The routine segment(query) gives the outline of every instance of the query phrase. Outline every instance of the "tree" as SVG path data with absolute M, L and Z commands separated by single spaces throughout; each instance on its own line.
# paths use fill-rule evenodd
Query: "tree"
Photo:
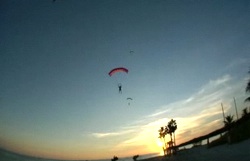
M 247 116 L 248 115 L 248 111 L 247 108 L 244 108 L 242 111 L 242 118 Z
M 140 156 L 139 155 L 135 155 L 134 157 L 133 155 L 133 160 L 136 161 L 138 160 L 136 159 Z
M 246 120 L 250 119 L 250 109 L 249 112 L 247 107 L 242 110 L 242 115 L 241 120 Z
M 232 124 L 234 123 L 233 119 L 233 115 L 229 115 L 225 117 L 225 121 L 224 122 L 226 130 L 227 128 L 228 134 L 228 142 L 230 145 L 231 141 L 231 132 Z
M 175 143 L 173 144 L 176 145 L 175 142 L 175 132 L 177 128 L 177 125 L 176 120 L 171 119 L 168 123 L 167 128 L 168 128 L 168 132 L 170 135 L 171 142 L 172 141 Z M 172 138 L 172 137 L 173 135 L 174 137 L 174 142 Z
M 175 139 L 175 132 L 177 128 L 176 120 L 171 119 L 168 123 L 167 127 L 164 129 L 167 129 L 167 131 L 170 135 L 171 142 L 170 143 L 170 148 L 169 146 L 170 150 L 170 154 L 171 153 L 175 154 L 176 153 L 175 146 L 176 146 Z M 171 136 L 174 136 L 174 140 L 173 142 L 173 137 Z
M 249 79 L 245 90 L 247 92 L 245 93 L 250 93 L 250 79 Z M 245 102 L 250 102 L 250 97 L 249 97 L 245 99 Z M 248 73 L 250 74 L 250 69 Z
M 162 127 L 158 130 L 159 134 L 159 138 L 162 139 L 163 139 L 164 144 L 163 149 L 165 155 L 165 150 L 164 149 L 166 149 L 166 145 L 165 138 L 166 134 L 167 134 L 165 129 L 163 128 L 165 127 Z M 164 148 L 164 146 L 165 146 L 165 147 Z
M 110 160 L 113 161 L 117 161 L 119 158 L 116 156 L 115 156 Z
M 233 115 L 229 115 L 225 117 L 225 122 L 224 120 L 225 127 L 229 130 L 230 130 L 234 121 L 233 120 Z

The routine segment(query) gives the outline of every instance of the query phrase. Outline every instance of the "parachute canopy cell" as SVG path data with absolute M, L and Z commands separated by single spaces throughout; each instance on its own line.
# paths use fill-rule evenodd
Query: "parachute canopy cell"
M 129 97 L 129 98 L 126 99 L 128 100 L 133 100 L 133 99 Z
M 120 67 L 112 69 L 109 73 L 109 76 L 111 76 L 116 73 L 119 72 L 124 72 L 128 73 L 128 69 L 127 69 L 123 67 Z

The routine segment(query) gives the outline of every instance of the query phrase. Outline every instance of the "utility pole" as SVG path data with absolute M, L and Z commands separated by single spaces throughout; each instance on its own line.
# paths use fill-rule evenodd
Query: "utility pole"
M 234 101 L 236 113 L 237 121 L 238 119 L 238 115 L 236 103 L 235 97 L 234 96 Z
M 224 122 L 225 122 L 225 116 L 223 106 L 222 102 L 221 104 L 222 110 Z

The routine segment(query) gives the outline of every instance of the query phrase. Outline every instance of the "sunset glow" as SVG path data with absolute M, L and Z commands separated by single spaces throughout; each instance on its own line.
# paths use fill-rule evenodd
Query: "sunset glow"
M 175 133 L 177 145 L 201 135 L 205 135 L 218 128 L 224 127 L 221 107 L 223 103 L 225 115 L 231 114 L 236 116 L 234 98 L 237 103 L 238 112 L 241 116 L 242 109 L 248 106 L 244 101 L 246 97 L 245 87 L 249 76 L 248 71 L 250 62 L 249 45 L 250 12 L 248 1 L 222 0 L 218 1 L 148 0 L 81 0 L 77 1 L 55 0 L 1 0 L 0 11 L 0 77 L 0 148 L 24 154 L 45 158 L 82 160 L 105 159 L 110 159 L 115 155 L 119 157 L 131 157 L 135 155 L 156 154 L 162 155 L 164 143 L 159 138 L 159 129 L 166 126 L 171 119 L 176 120 L 177 126 Z M 166 142 L 170 141 L 170 135 L 165 135 Z

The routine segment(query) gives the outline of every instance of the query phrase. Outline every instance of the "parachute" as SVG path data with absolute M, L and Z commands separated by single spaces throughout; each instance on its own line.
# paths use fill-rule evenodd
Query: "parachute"
M 134 100 L 132 98 L 128 97 L 127 100 L 130 100 L 130 101 L 128 101 L 128 105 L 130 105 L 130 102 L 131 101 Z
M 119 68 L 115 68 L 110 71 L 109 74 L 110 78 L 113 74 L 120 72 L 123 72 L 128 73 L 128 69 L 127 69 L 123 67 L 117 67 Z M 121 95 L 122 91 L 122 82 L 121 84 L 119 80 L 118 85 L 119 92 Z
M 128 73 L 128 69 L 127 69 L 123 67 L 120 67 L 112 69 L 109 73 L 109 76 L 111 76 L 116 73 L 119 72 L 124 72 Z

